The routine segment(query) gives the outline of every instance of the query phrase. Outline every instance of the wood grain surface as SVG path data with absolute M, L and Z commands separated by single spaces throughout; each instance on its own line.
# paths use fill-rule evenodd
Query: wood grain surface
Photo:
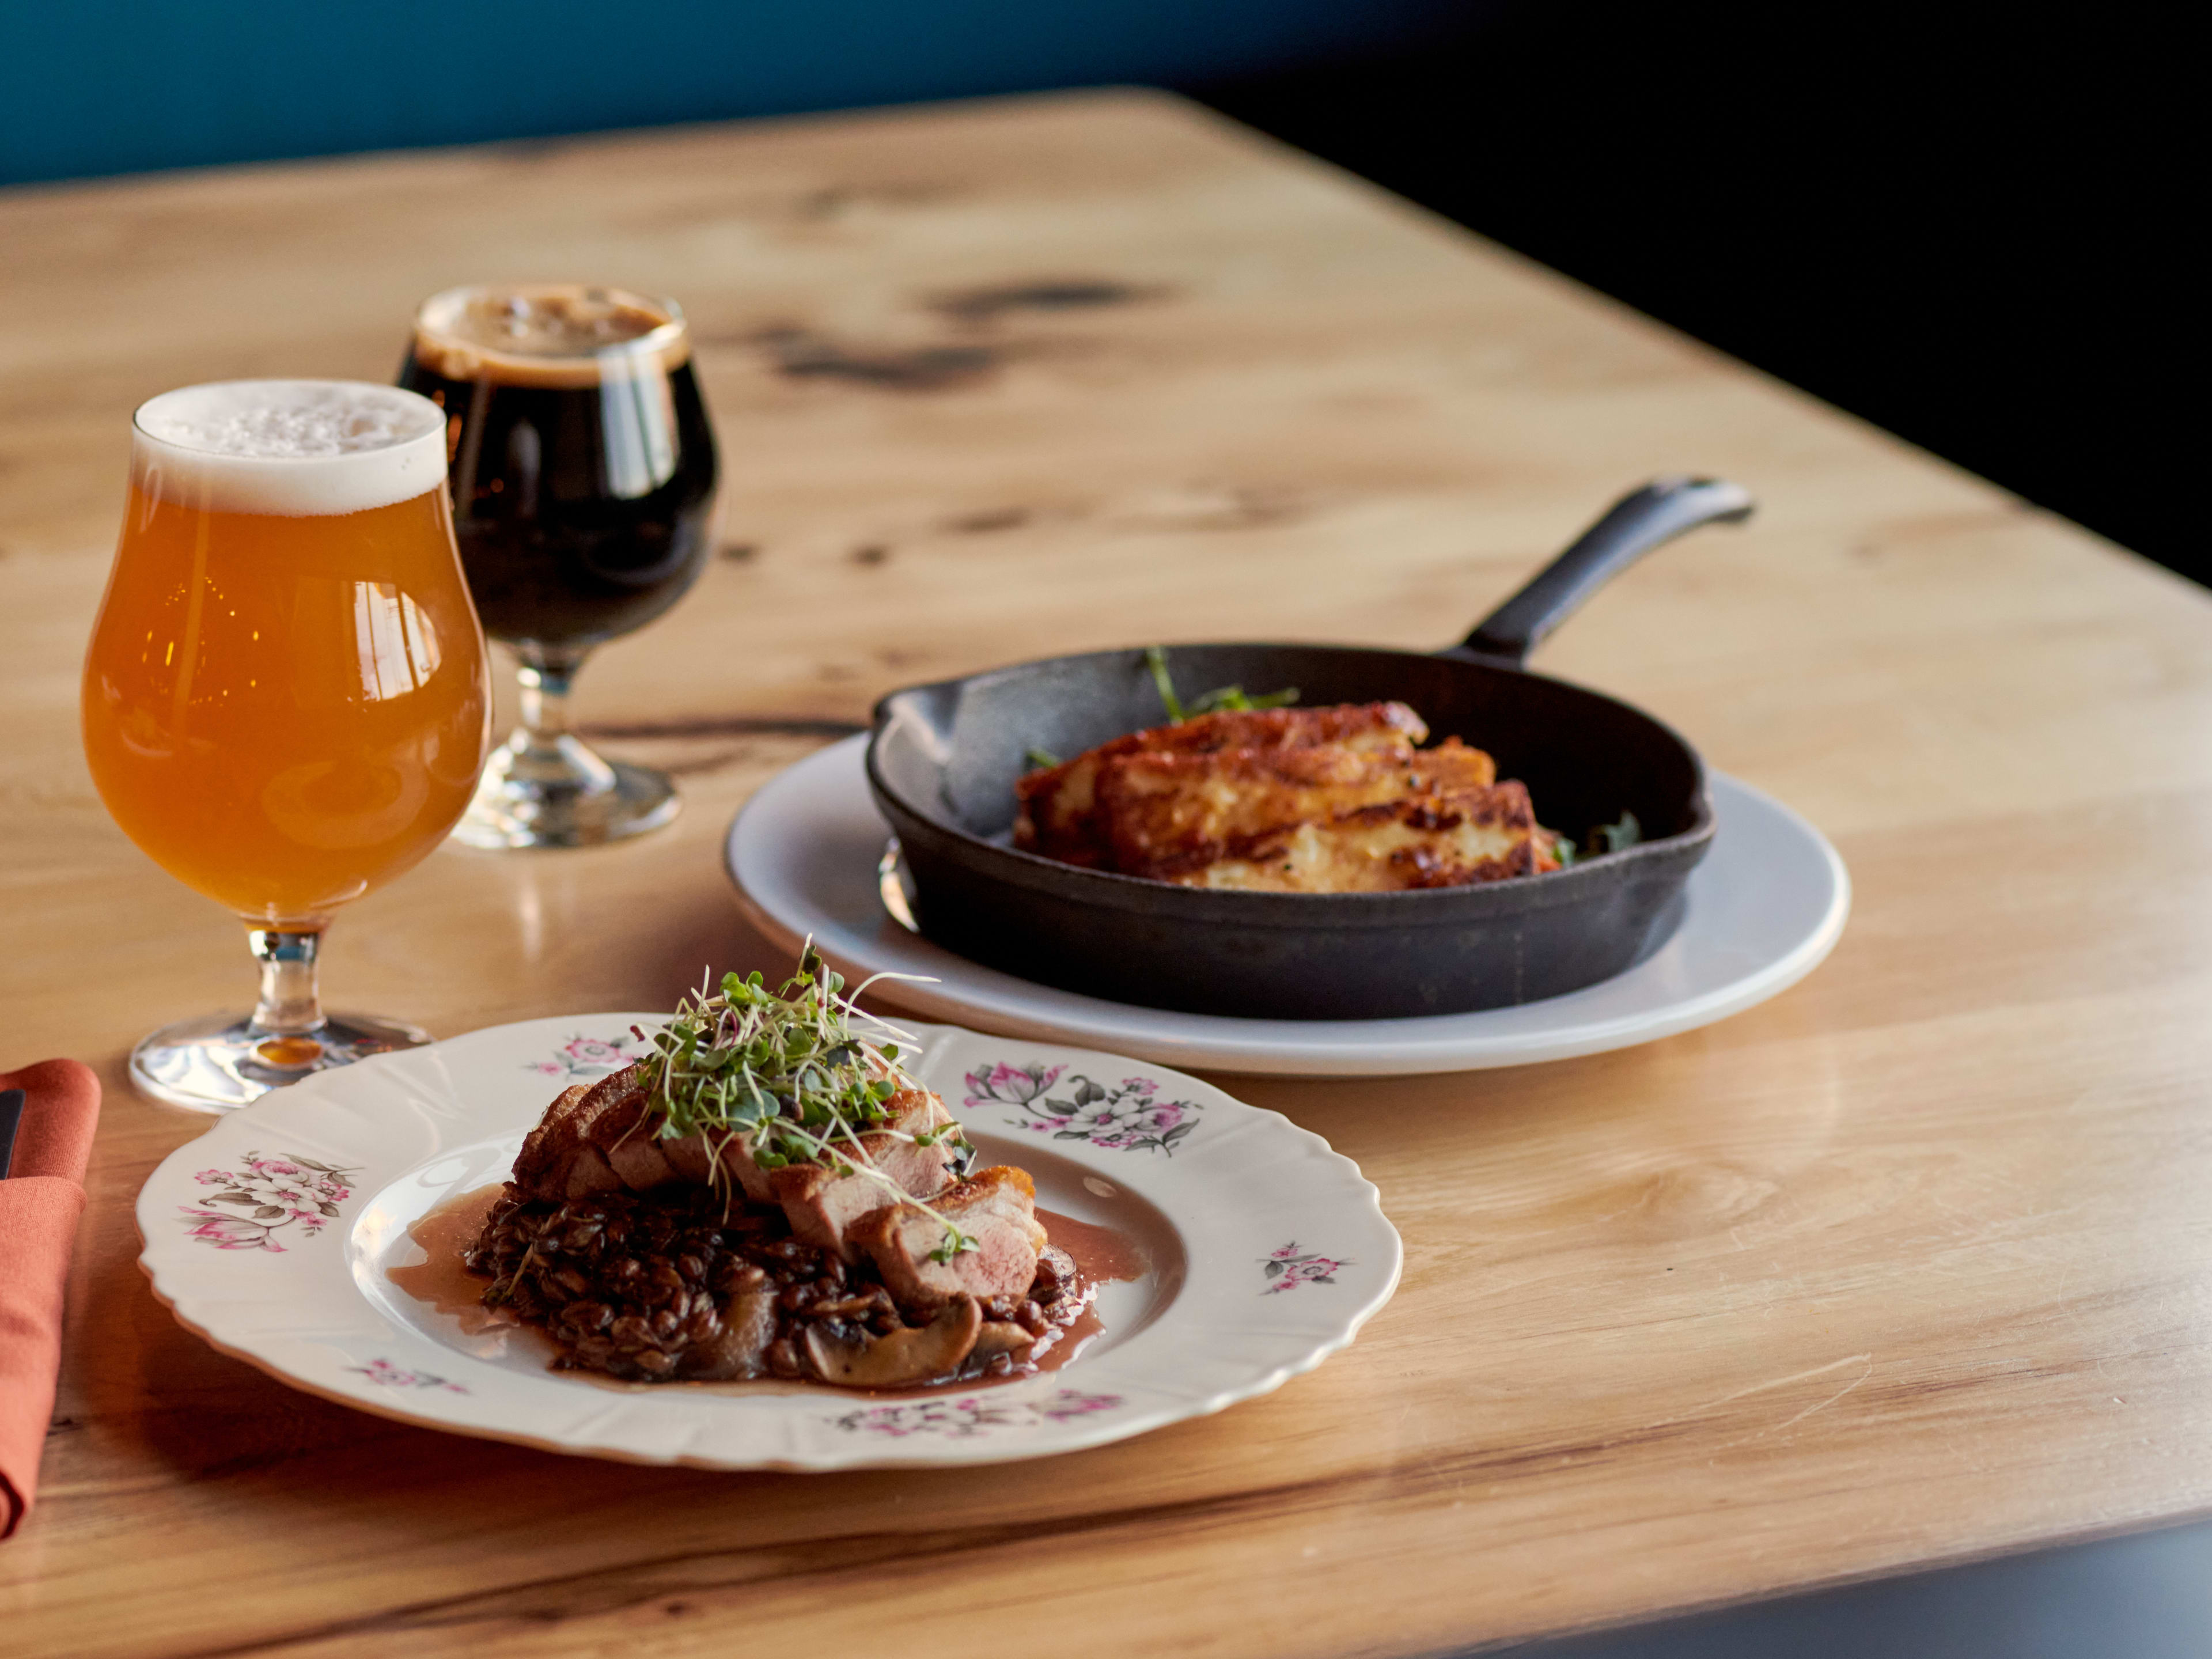
M 76 1054 L 109 1083 L 40 1510 L 0 1557 L 0 1644 L 12 1656 L 864 1652 L 1402 1656 L 1601 1623 L 2179 1516 L 2212 1507 L 2212 607 L 2203 594 L 2072 527 L 1345 177 L 1159 96 L 1116 92 L 817 121 L 175 176 L 0 194 L 1 1062 Z M 298 1395 L 181 1332 L 143 1283 L 130 1202 L 155 1162 L 204 1126 L 131 1096 L 127 1047 L 156 1023 L 246 1000 L 249 968 L 235 925 L 161 873 L 108 823 L 76 747 L 77 669 L 118 520 L 131 406 L 176 384 L 267 373 L 389 377 L 415 301 L 454 282 L 578 276 L 678 295 L 694 319 L 727 476 L 722 553 L 684 605 L 586 670 L 580 712 L 617 752 L 678 767 L 689 806 L 669 833 L 572 856 L 492 856 L 451 848 L 341 919 L 327 955 L 331 1000 L 419 1019 L 443 1036 L 526 1015 L 661 1004 L 701 970 L 767 963 L 723 885 L 718 837 L 748 792 L 895 684 L 1040 653 L 1159 640 L 1271 635 L 1441 646 L 1629 484 L 1670 469 L 1723 473 L 1762 498 L 1752 525 L 1686 541 L 1626 575 L 1547 647 L 1541 666 L 1642 702 L 1833 836 L 1857 883 L 1850 930 L 1812 980 L 1751 1014 L 1634 1051 L 1516 1071 L 1373 1083 L 1231 1081 L 1359 1161 L 1407 1243 L 1404 1286 L 1352 1350 L 1267 1399 L 1106 1449 L 987 1472 L 731 1476 L 578 1461 L 405 1428 Z

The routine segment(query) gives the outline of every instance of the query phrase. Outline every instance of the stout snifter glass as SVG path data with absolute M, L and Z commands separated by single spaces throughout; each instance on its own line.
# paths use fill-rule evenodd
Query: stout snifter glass
M 84 667 L 82 712 L 86 757 L 104 803 L 126 835 L 173 877 L 240 915 L 262 969 L 261 999 L 251 1016 L 213 1016 L 157 1030 L 133 1050 L 130 1075 L 144 1094 L 200 1110 L 227 1110 L 330 1066 L 430 1040 L 412 1025 L 322 1012 L 314 972 L 321 935 L 335 911 L 420 862 L 444 840 L 471 800 L 490 738 L 488 659 L 452 538 L 441 413 L 424 398 L 386 386 L 325 381 L 248 381 L 189 387 L 154 398 L 137 411 L 125 520 Z
M 657 618 L 687 592 L 708 556 L 717 467 L 712 434 L 691 364 L 687 328 L 674 304 L 607 288 L 507 285 L 454 289 L 422 305 L 399 381 L 445 409 L 456 535 L 484 630 L 519 658 L 522 725 L 493 756 L 456 838 L 491 848 L 602 843 L 657 827 L 674 817 L 679 800 L 665 775 L 601 758 L 570 732 L 568 702 L 572 680 L 592 647 Z

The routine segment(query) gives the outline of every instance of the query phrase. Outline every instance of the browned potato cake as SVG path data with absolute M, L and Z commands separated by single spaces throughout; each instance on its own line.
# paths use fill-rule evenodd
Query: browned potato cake
M 1552 833 L 1538 826 L 1524 786 L 1510 780 L 1485 788 L 1396 800 L 1354 809 L 1322 822 L 1306 822 L 1273 832 L 1209 863 L 1180 871 L 1169 878 L 1182 884 L 1249 890 L 1323 893 L 1402 890 L 1492 880 L 1559 868 Z
M 1300 823 L 1329 821 L 1357 809 L 1415 797 L 1485 788 L 1495 781 L 1491 757 L 1452 739 L 1433 750 L 1361 750 L 1339 745 L 1281 750 L 1232 750 L 1206 754 L 1136 754 L 1112 759 L 1100 770 L 1097 805 L 1115 870 L 1165 878 L 1231 855 L 1239 844 Z
M 1376 892 L 1443 887 L 1541 873 L 1562 867 L 1559 838 L 1540 825 L 1524 784 L 1498 780 L 1493 757 L 1453 736 L 1425 750 L 1426 724 L 1402 702 L 1218 711 L 1127 735 L 1018 780 L 1015 846 L 1083 867 L 1219 890 L 1312 893 Z
M 1142 753 L 1203 754 L 1231 750 L 1282 750 L 1337 744 L 1355 750 L 1408 752 L 1427 737 L 1427 728 L 1414 712 L 1403 703 L 1390 702 L 1300 709 L 1293 708 L 1216 712 L 1117 738 L 1060 765 L 1030 773 L 1018 781 L 1015 847 L 1082 866 L 1112 868 L 1112 854 L 1097 814 L 1097 784 L 1102 768 L 1116 758 Z

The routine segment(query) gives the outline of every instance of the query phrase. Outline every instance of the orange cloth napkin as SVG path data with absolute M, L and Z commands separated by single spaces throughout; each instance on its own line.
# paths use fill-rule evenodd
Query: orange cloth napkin
M 76 1225 L 85 1203 L 82 1181 L 100 1111 L 100 1088 L 95 1073 L 75 1061 L 53 1059 L 0 1077 L 0 1089 L 22 1087 L 27 1097 L 15 1144 L 11 1178 L 0 1182 L 0 1540 L 10 1536 L 33 1503 L 42 1449 L 51 1421 L 61 1345 L 64 1295 Z

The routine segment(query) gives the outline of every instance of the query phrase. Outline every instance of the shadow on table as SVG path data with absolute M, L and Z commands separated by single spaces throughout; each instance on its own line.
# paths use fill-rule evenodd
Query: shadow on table
M 1519 1645 L 1505 1650 L 1516 1659 L 2200 1659 L 2212 1650 L 2212 1521 L 1813 1594 L 1630 1630 Z

